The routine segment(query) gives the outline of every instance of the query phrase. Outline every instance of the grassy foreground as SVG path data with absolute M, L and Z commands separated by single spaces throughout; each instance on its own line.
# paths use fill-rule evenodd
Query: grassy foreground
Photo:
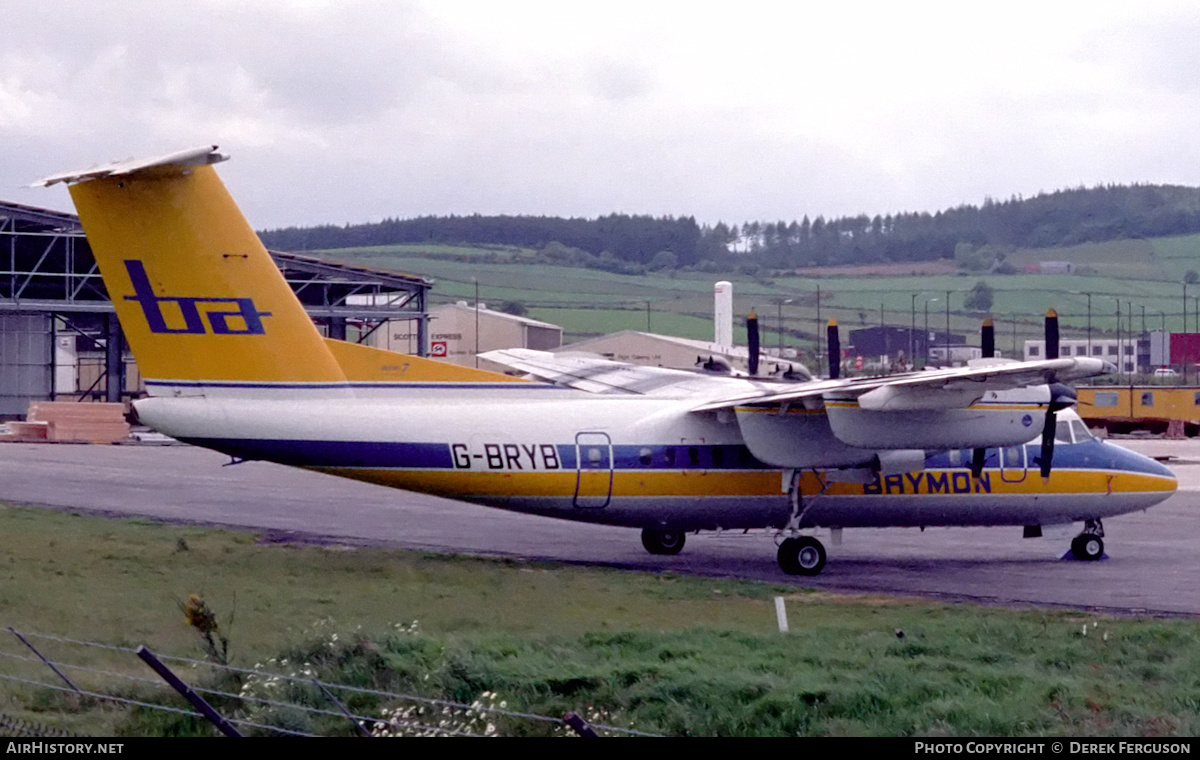
M 203 595 L 230 641 L 229 663 L 247 668 L 263 662 L 282 673 L 312 671 L 325 680 L 470 702 L 491 691 L 511 709 L 551 715 L 587 710 L 607 723 L 658 733 L 704 735 L 1194 735 L 1200 732 L 1200 626 L 1189 620 L 1114 619 L 1059 611 L 1013 611 L 915 600 L 821 594 L 762 584 L 368 549 L 257 543 L 251 534 L 0 507 L 0 626 L 201 658 L 200 638 L 186 623 L 179 604 L 191 594 Z M 207 726 L 0 680 L 0 712 L 81 733 L 209 733 Z M 72 672 L 84 688 L 180 705 L 156 687 L 122 681 L 111 674 L 150 675 L 144 665 L 126 653 L 41 642 L 48 655 L 107 673 Z M 225 704 L 228 713 L 311 731 L 347 732 L 348 723 Z M 53 682 L 42 665 L 8 657 L 29 652 L 7 634 L 0 649 L 0 674 Z M 202 669 L 184 673 L 186 679 L 230 691 L 266 689 L 263 680 L 203 675 Z M 773 600 L 786 595 L 792 633 L 776 632 Z M 396 706 L 370 696 L 352 702 L 354 710 L 375 716 Z M 501 733 L 542 733 L 541 725 L 500 721 Z M 300 690 L 290 696 L 319 706 L 321 695 Z

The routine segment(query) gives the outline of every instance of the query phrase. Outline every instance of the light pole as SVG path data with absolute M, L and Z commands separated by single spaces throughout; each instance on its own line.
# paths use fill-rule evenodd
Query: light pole
M 816 322 L 817 350 L 816 365 L 817 363 L 817 378 L 822 377 L 822 334 L 821 311 L 821 293 L 819 283 L 816 286 Z
M 923 343 L 924 349 L 923 351 L 924 357 L 923 365 L 929 365 L 929 340 L 930 336 L 929 329 L 928 306 L 930 302 L 935 302 L 940 299 L 934 298 L 926 298 L 924 304 L 924 332 Z
M 1086 292 L 1087 302 L 1087 345 L 1088 357 L 1092 357 L 1091 330 L 1091 294 Z
M 927 294 L 924 292 L 911 294 L 910 302 L 911 316 L 910 343 L 909 352 L 909 364 L 911 368 L 915 369 L 915 329 L 916 325 L 915 316 L 915 304 L 916 298 Z M 926 333 L 928 333 L 928 322 L 926 316 Z M 926 346 L 928 341 L 928 334 L 925 338 Z
M 1126 341 L 1136 347 L 1136 343 L 1133 340 L 1132 319 L 1133 317 L 1132 302 L 1127 300 L 1127 337 Z M 1130 382 L 1133 383 L 1133 375 L 1136 371 L 1136 348 L 1134 348 L 1134 358 L 1128 369 L 1130 373 Z M 1124 361 L 1124 354 L 1121 359 Z
M 1120 300 L 1116 298 L 1116 316 L 1117 338 L 1117 349 L 1118 359 L 1117 363 L 1118 371 L 1118 384 L 1120 384 L 1123 371 L 1121 333 L 1121 319 Z
M 783 356 L 784 340 L 784 332 L 782 310 L 782 305 L 792 303 L 793 299 L 780 299 L 778 302 L 778 331 L 779 335 L 778 342 L 779 357 L 781 360 Z
M 946 366 L 950 366 L 950 295 L 952 291 L 946 290 L 946 297 L 945 309 L 946 321 L 945 346 L 946 350 L 945 357 Z

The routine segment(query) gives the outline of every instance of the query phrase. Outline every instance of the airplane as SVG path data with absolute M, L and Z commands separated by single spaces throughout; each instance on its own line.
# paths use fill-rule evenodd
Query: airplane
M 1113 366 L 1093 357 L 1057 358 L 1057 327 L 1046 359 L 1027 362 L 985 357 L 964 366 L 857 379 L 839 377 L 836 324 L 830 324 L 831 378 L 814 380 L 798 369 L 769 377 L 759 373 L 756 345 L 748 375 L 632 366 L 600 359 L 515 349 L 484 353 L 521 376 L 489 372 L 322 337 L 217 175 L 214 165 L 229 158 L 213 145 L 47 177 L 35 185 L 67 184 L 116 312 L 145 380 L 148 396 L 132 403 L 137 420 L 167 435 L 244 460 L 262 460 L 518 512 L 640 529 L 644 549 L 663 556 L 681 552 L 687 532 L 764 529 L 776 537 L 778 566 L 789 575 L 818 575 L 826 565 L 827 551 L 814 532 L 829 530 L 836 544 L 844 527 L 1021 526 L 1027 536 L 1040 535 L 1041 527 L 1084 523 L 1070 550 L 1079 559 L 1096 560 L 1104 554 L 1102 518 L 1151 507 L 1175 492 L 1171 470 L 1149 458 L 1092 437 L 1074 412 L 1070 381 L 1114 371 Z

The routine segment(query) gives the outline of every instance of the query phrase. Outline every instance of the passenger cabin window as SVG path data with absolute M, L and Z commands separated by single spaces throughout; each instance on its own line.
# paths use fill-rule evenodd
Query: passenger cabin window
M 639 461 L 644 466 L 650 466 L 652 463 L 652 450 L 649 448 L 642 448 L 639 453 Z
M 724 453 L 720 447 L 714 447 L 712 450 L 712 462 L 714 468 L 719 468 L 723 466 L 724 462 Z

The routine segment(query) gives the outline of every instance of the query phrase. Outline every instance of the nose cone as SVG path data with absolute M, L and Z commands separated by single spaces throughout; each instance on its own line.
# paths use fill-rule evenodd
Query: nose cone
M 1160 501 L 1175 492 L 1178 486 L 1177 478 L 1172 470 L 1162 463 L 1152 458 L 1105 441 L 1104 446 L 1113 460 L 1114 469 L 1128 474 L 1137 484 L 1136 491 L 1161 493 Z

